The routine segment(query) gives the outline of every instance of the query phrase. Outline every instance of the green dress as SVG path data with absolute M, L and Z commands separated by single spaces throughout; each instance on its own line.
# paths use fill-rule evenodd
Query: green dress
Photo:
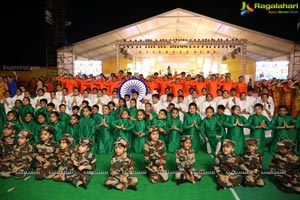
M 41 107 L 43 108 L 39 108 L 35 111 L 34 115 L 36 119 L 37 117 L 40 113 L 45 113 L 47 117 L 47 121 L 48 119 L 47 112 L 47 108 L 45 107 Z
M 130 144 L 132 144 L 131 141 L 132 137 L 132 133 L 134 126 L 133 122 L 131 120 L 122 118 L 120 118 L 113 121 L 112 122 L 112 126 L 115 130 L 114 131 L 114 139 L 118 137 L 122 137 L 126 139 Z M 117 129 L 116 126 L 120 126 L 123 125 L 126 129 L 127 130 Z
M 249 124 L 246 118 L 242 116 L 234 115 L 227 117 L 226 121 L 224 122 L 224 126 L 228 128 L 227 139 L 229 139 L 235 142 L 234 153 L 238 155 L 239 155 L 244 151 L 245 145 L 245 136 L 243 130 L 243 128 L 249 127 Z M 235 125 L 237 118 L 239 122 L 239 123 L 244 125 L 243 127 L 237 126 L 233 126 L 234 123 Z
M 212 153 L 215 154 L 216 150 L 216 147 L 219 142 L 221 142 L 222 139 L 223 138 L 227 137 L 226 136 L 223 126 L 220 122 L 216 117 L 209 118 L 205 117 L 202 122 L 200 129 L 201 136 L 202 136 L 204 140 L 208 137 L 208 141 L 212 149 Z M 218 136 L 222 136 L 222 138 L 220 138 L 215 137 Z
M 30 105 L 32 104 L 27 104 L 29 105 L 23 105 L 19 107 L 19 109 L 18 113 L 22 120 L 23 123 L 25 121 L 25 117 L 26 113 L 30 112 L 30 113 L 34 114 L 34 108 Z
M 127 107 L 121 107 L 120 109 L 120 107 L 116 109 L 114 113 L 114 118 L 117 119 L 121 118 L 121 115 L 122 111 L 127 110 Z
M 96 140 L 98 153 L 103 154 L 113 154 L 114 152 L 114 145 L 113 147 L 114 138 L 112 133 L 112 129 L 111 124 L 114 119 L 112 116 L 108 115 L 100 115 L 101 117 L 101 121 L 97 124 L 100 124 L 104 119 L 108 126 L 109 127 L 107 127 L 103 125 L 97 128 Z
M 69 134 L 73 137 L 74 141 L 74 146 L 78 144 L 79 140 L 79 125 L 77 124 L 73 125 L 69 124 L 70 125 L 67 125 L 64 132 L 67 134 Z
M 65 130 L 63 123 L 60 121 L 55 122 L 57 123 L 53 123 L 49 124 L 52 125 L 55 129 L 54 138 L 54 142 L 55 140 L 58 144 L 61 138 L 62 138 L 64 133 L 64 128 Z
M 45 122 L 41 124 L 37 123 L 36 122 L 36 127 L 33 135 L 35 143 L 39 141 L 40 141 L 40 137 L 41 129 L 43 125 L 49 125 L 49 124 L 46 120 Z M 54 136 L 55 135 L 51 136 L 54 137 Z
M 153 111 L 151 111 L 152 116 L 152 120 L 148 119 L 150 118 L 149 115 L 146 114 L 146 123 L 147 129 L 148 127 L 153 125 L 153 120 L 157 118 L 157 113 Z
M 93 145 L 91 150 L 95 155 L 96 153 L 95 137 L 97 125 L 95 121 L 92 117 L 88 116 L 86 117 L 84 117 L 80 118 L 79 123 L 79 139 L 84 137 L 89 138 L 93 141 Z
M 70 122 L 70 115 L 66 113 L 61 113 L 59 114 L 60 118 L 61 123 L 62 122 L 64 129 L 64 131 Z
M 21 128 L 27 130 L 31 131 L 33 135 L 32 136 L 30 139 L 30 144 L 34 145 L 36 141 L 35 142 L 34 134 L 36 129 L 37 123 L 33 120 L 32 120 L 28 122 L 24 121 L 23 122 L 21 125 Z
M 168 130 L 167 126 L 167 122 L 166 119 L 162 119 L 154 118 L 152 121 L 152 125 L 155 126 L 159 126 L 159 127 L 164 129 L 166 131 L 165 133 L 161 132 L 159 134 L 159 140 L 163 141 L 166 144 L 169 142 L 168 141 L 168 134 L 167 130 Z M 166 146 L 165 144 L 165 146 L 166 148 Z
M 137 108 L 135 107 L 131 108 L 128 109 L 130 117 L 132 117 L 136 119 L 137 115 L 136 117 L 137 113 Z
M 3 135 L 3 132 L 4 124 L 7 120 L 7 116 L 5 110 L 4 104 L 2 103 L 0 103 L 0 137 L 4 136 Z
M 296 151 L 298 154 L 299 156 L 300 150 L 300 113 L 296 118 L 297 123 L 296 126 L 297 130 L 296 141 L 297 148 Z
M 223 124 L 226 120 L 228 116 L 229 117 L 228 115 L 224 114 L 219 114 L 217 113 L 213 116 L 217 117 L 215 118 L 219 120 L 218 121 L 222 124 L 222 127 L 224 134 L 226 134 L 226 131 L 224 125 Z M 220 129 L 219 131 L 221 131 Z
M 133 144 L 133 148 L 136 153 L 141 153 L 143 152 L 143 148 L 144 144 L 148 139 L 148 131 L 146 125 L 146 121 L 144 120 L 135 120 L 134 123 L 134 128 L 133 132 L 135 133 L 139 132 L 141 133 L 145 133 L 145 135 L 141 137 L 134 135 Z
M 183 129 L 183 124 L 178 116 L 176 119 L 175 119 L 171 117 L 167 121 L 168 138 L 168 142 L 167 147 L 168 151 L 173 153 L 180 148 L 180 137 L 182 133 Z M 180 129 L 179 131 L 177 130 L 169 130 L 172 126 L 176 126 L 175 127 Z
M 271 124 L 269 120 L 268 120 L 266 116 L 262 115 L 253 114 L 252 116 L 251 114 L 248 120 L 250 128 L 250 138 L 252 138 L 259 139 L 258 152 L 262 153 L 262 154 L 264 153 L 265 143 L 265 130 L 269 130 L 271 128 Z M 260 125 L 262 121 L 265 121 L 266 127 L 264 128 L 256 128 L 256 126 L 260 126 Z
M 186 135 L 191 135 L 192 139 L 192 148 L 195 152 L 195 153 L 199 152 L 200 148 L 200 135 L 199 137 L 201 122 L 202 121 L 200 116 L 198 113 L 192 114 L 188 112 L 186 114 L 185 112 L 183 123 L 183 134 Z M 194 120 L 196 122 L 197 126 L 189 127 L 193 124 Z
M 286 138 L 290 139 L 291 136 L 290 135 L 291 129 L 283 128 L 285 129 L 279 129 L 276 127 L 282 127 L 285 121 L 288 126 L 296 125 L 296 120 L 295 120 L 290 116 L 289 115 L 283 116 L 278 116 L 280 115 L 273 117 L 272 121 L 271 122 L 273 130 L 273 136 L 270 148 L 270 153 L 273 154 L 277 151 L 278 147 L 277 143 L 280 141 L 280 138 Z

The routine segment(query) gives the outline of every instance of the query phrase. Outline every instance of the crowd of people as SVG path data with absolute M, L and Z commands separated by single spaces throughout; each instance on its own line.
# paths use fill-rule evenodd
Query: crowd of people
M 299 80 L 274 80 L 257 82 L 253 85 L 245 83 L 244 77 L 240 76 L 237 82 L 233 81 L 230 73 L 222 75 L 212 74 L 207 77 L 198 74 L 194 77 L 184 72 L 172 74 L 168 68 L 169 73 L 160 77 L 158 73 L 145 77 L 141 74 L 138 78 L 146 82 L 149 93 L 140 101 L 138 90 L 120 97 L 118 91 L 122 81 L 132 78 L 132 74 L 121 70 L 116 74 L 111 74 L 108 79 L 103 73 L 99 77 L 66 75 L 56 77 L 56 82 L 42 77 L 37 81 L 32 80 L 30 85 L 17 86 L 18 75 L 4 77 L 0 77 L 0 129 L 3 134 L 0 144 L 1 167 L 2 177 L 9 177 L 13 174 L 17 174 L 19 178 L 24 178 L 32 163 L 33 157 L 36 161 L 36 180 L 44 178 L 71 182 L 76 186 L 82 186 L 86 188 L 96 164 L 95 154 L 113 154 L 110 171 L 111 177 L 106 178 L 105 185 L 122 190 L 129 188 L 136 190 L 138 180 L 133 174 L 133 160 L 126 152 L 144 153 L 145 165 L 151 183 L 167 181 L 168 177 L 165 167 L 166 159 L 166 152 L 176 153 L 176 161 L 178 169 L 175 175 L 178 184 L 199 181 L 204 174 L 202 170 L 194 169 L 196 153 L 202 149 L 215 158 L 214 168 L 217 178 L 217 189 L 236 186 L 242 184 L 248 186 L 263 186 L 264 182 L 260 173 L 262 157 L 266 151 L 266 138 L 270 138 L 268 150 L 273 156 L 269 170 L 286 173 L 275 173 L 273 180 L 278 188 L 286 192 L 300 192 L 300 163 L 298 154 L 300 141 L 300 109 Z M 247 173 L 243 176 L 237 173 L 238 169 Z M 65 175 L 64 171 L 71 172 Z

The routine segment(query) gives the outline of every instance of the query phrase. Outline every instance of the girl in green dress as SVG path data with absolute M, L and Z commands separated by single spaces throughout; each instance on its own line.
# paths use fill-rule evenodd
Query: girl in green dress
M 146 125 L 145 116 L 145 111 L 141 109 L 140 108 L 137 112 L 137 120 L 134 121 L 134 131 L 133 129 L 134 135 L 133 144 L 133 148 L 136 153 L 142 153 L 144 144 L 147 141 L 148 137 L 148 129 Z
M 28 97 L 24 97 L 23 102 L 23 103 L 19 108 L 18 113 L 19 117 L 19 121 L 22 123 L 25 119 L 26 112 L 27 113 L 29 112 L 34 113 L 34 109 L 30 103 L 30 99 Z
M 35 130 L 37 125 L 36 121 L 34 119 L 33 113 L 29 112 L 28 111 L 25 115 L 25 117 L 23 123 L 21 124 L 21 128 L 29 131 L 33 133 L 34 133 Z M 34 137 L 31 137 L 30 140 L 30 144 L 35 144 Z
M 117 119 L 112 122 L 112 126 L 115 130 L 114 131 L 114 138 L 121 137 L 125 138 L 131 145 L 132 133 L 134 127 L 133 123 L 129 118 L 129 111 L 127 110 L 123 110 L 121 113 L 121 118 L 119 119 Z
M 98 152 L 100 154 L 113 154 L 114 152 L 114 145 L 113 147 L 114 138 L 112 133 L 112 129 L 111 124 L 114 120 L 114 119 L 110 114 L 110 110 L 108 106 L 107 105 L 103 105 L 102 107 L 102 111 L 103 115 L 101 115 L 101 121 L 98 125 L 98 129 L 96 137 L 96 140 Z
M 80 116 L 76 114 L 72 114 L 74 115 L 71 115 L 69 123 L 66 127 L 64 132 L 71 135 L 72 136 L 74 140 L 74 145 L 72 146 L 76 146 L 78 144 L 79 140 L 79 124 Z
M 245 143 L 245 136 L 243 130 L 244 127 L 249 127 L 249 124 L 246 118 L 242 116 L 238 115 L 240 114 L 240 107 L 236 105 L 235 105 L 231 107 L 232 113 L 232 115 L 227 117 L 226 121 L 224 122 L 224 126 L 228 128 L 227 139 L 229 139 L 235 142 L 235 146 L 234 151 L 235 154 L 239 155 L 244 151 Z
M 68 125 L 70 122 L 70 115 L 66 113 L 66 110 L 67 108 L 65 104 L 60 104 L 59 107 L 59 113 L 60 111 L 59 115 L 61 116 L 59 116 L 62 123 L 64 127 L 64 131 L 65 129 Z
M 152 104 L 148 102 L 148 103 L 145 104 L 145 108 L 146 122 L 146 126 L 148 127 L 153 125 L 153 119 L 157 118 L 157 113 L 152 110 Z
M 60 120 L 59 115 L 60 114 L 56 111 L 52 111 L 50 114 L 49 121 L 50 119 L 50 125 L 54 127 L 55 129 L 55 131 L 53 135 L 54 137 L 54 141 L 59 142 L 63 135 L 64 127 L 64 126 Z
M 168 151 L 173 153 L 180 148 L 180 139 L 182 132 L 183 128 L 183 124 L 180 119 L 179 116 L 179 112 L 178 108 L 172 108 L 171 111 L 171 115 L 169 119 L 167 121 L 168 139 L 168 143 L 167 147 Z
M 221 146 L 221 139 L 226 137 L 224 136 L 226 136 L 222 125 L 216 117 L 214 117 L 214 108 L 210 106 L 208 107 L 207 107 L 205 111 L 206 117 L 204 118 L 200 127 L 200 131 L 202 136 L 205 140 L 206 144 L 206 149 L 209 154 L 214 153 L 212 154 L 217 155 L 220 150 Z
M 271 128 L 271 124 L 267 117 L 263 115 L 262 114 L 263 109 L 263 105 L 259 103 L 258 103 L 254 105 L 254 110 L 255 114 L 251 115 L 250 116 L 248 120 L 250 128 L 250 138 L 254 138 L 259 140 L 258 149 L 256 150 L 262 154 L 264 153 L 265 143 L 265 130 L 267 130 Z
M 113 117 L 114 118 L 115 118 L 116 108 L 115 102 L 111 101 L 109 102 L 107 103 L 109 104 L 107 104 L 110 110 L 109 115 Z
M 136 104 L 137 104 L 136 99 L 130 99 L 130 108 L 128 109 L 130 117 L 130 120 L 136 120 L 137 115 L 137 111 Z
M 127 110 L 126 101 L 124 98 L 120 98 L 118 104 L 118 106 L 115 111 L 115 118 L 117 119 L 122 118 L 121 116 L 123 111 L 126 110 Z
M 33 136 L 35 143 L 39 141 L 40 141 L 40 134 L 42 127 L 42 126 L 47 125 L 48 125 L 47 118 L 45 113 L 39 113 L 37 116 L 36 121 L 37 119 L 37 122 L 35 130 L 33 133 L 35 134 Z
M 197 112 L 197 104 L 193 102 L 189 104 L 189 108 L 188 112 L 185 113 L 183 123 L 183 135 L 191 135 L 192 139 L 192 148 L 195 152 L 195 153 L 199 152 L 200 148 L 200 135 L 199 137 L 201 122 L 201 118 L 199 114 Z
M 278 147 L 277 143 L 280 141 L 280 138 L 284 138 L 291 139 L 291 130 L 295 128 L 296 122 L 289 114 L 288 116 L 288 110 L 287 106 L 283 105 L 280 105 L 278 108 L 278 115 L 274 117 L 273 118 L 271 122 L 273 129 L 273 136 L 270 148 L 270 153 L 273 154 L 277 151 Z

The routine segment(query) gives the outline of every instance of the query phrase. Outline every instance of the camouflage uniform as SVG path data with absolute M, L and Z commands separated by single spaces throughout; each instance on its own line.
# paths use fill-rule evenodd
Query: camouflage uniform
M 66 174 L 70 172 L 69 171 L 73 169 L 73 163 L 71 159 L 71 156 L 73 152 L 70 148 L 73 144 L 74 142 L 73 138 L 70 134 L 66 134 L 59 140 L 67 140 L 69 145 L 69 148 L 63 149 L 61 149 L 57 152 L 58 166 L 58 173 L 57 175 L 53 177 L 53 180 L 61 182 L 65 182 L 66 180 Z
M 51 179 L 54 177 L 57 170 L 57 157 L 58 145 L 54 142 L 51 140 L 47 143 L 40 141 L 38 142 L 35 147 L 35 157 L 39 156 L 47 160 L 45 161 L 47 162 L 41 162 L 37 161 L 36 164 L 36 174 L 35 179 L 38 180 L 47 179 Z M 42 130 L 45 130 L 52 134 L 55 130 L 53 126 L 44 125 L 46 126 L 42 126 Z
M 185 149 L 182 147 L 176 151 L 176 158 L 177 168 L 178 168 L 175 174 L 175 180 L 177 180 L 177 185 L 187 180 L 187 175 L 193 176 L 194 177 L 194 181 L 191 183 L 195 183 L 195 181 L 199 181 L 203 175 L 203 170 L 195 170 L 195 154 L 194 150 L 190 149 Z M 186 141 L 187 140 L 191 140 L 192 142 L 192 137 L 189 135 L 184 135 L 182 136 L 181 137 L 181 143 Z
M 282 138 L 278 143 L 277 143 L 279 147 L 282 147 L 286 149 L 290 149 L 291 153 L 283 154 L 278 150 L 274 155 L 269 166 L 271 172 L 274 172 L 273 177 L 273 181 L 276 186 L 281 190 L 288 193 L 295 192 L 300 192 L 300 187 L 299 182 L 297 183 L 293 183 L 293 180 L 297 180 L 297 179 L 299 175 L 299 156 L 298 156 L 291 150 L 294 149 L 295 148 L 295 144 L 289 139 Z
M 13 133 L 12 135 L 8 136 L 7 137 L 3 136 L 0 141 L 0 170 L 1 176 L 5 174 L 4 173 L 11 171 L 11 162 L 13 159 L 13 147 L 16 143 L 16 139 Z M 16 125 L 10 122 L 6 122 L 4 125 L 4 128 L 12 129 L 14 130 L 16 129 Z
M 241 155 L 239 164 L 241 169 L 242 170 L 246 172 L 244 178 L 244 182 L 245 186 L 248 186 L 253 187 L 257 185 L 260 186 L 264 186 L 264 182 L 261 175 L 259 171 L 261 169 L 262 161 L 262 154 L 257 151 L 251 152 L 250 152 L 247 150 Z M 254 145 L 258 147 L 258 140 L 254 138 L 248 138 L 246 141 L 247 145 Z M 254 170 L 257 170 L 257 173 L 252 174 L 250 173 Z
M 238 169 L 238 156 L 233 153 L 233 152 L 227 155 L 226 156 L 223 152 L 219 152 L 215 158 L 215 160 L 214 169 L 217 175 L 217 185 L 218 183 L 217 189 L 236 186 L 240 184 L 242 180 L 242 177 L 238 174 L 236 173 Z M 226 139 L 225 138 L 222 145 L 230 145 L 234 147 L 235 142 L 230 140 Z M 225 176 L 229 176 L 229 179 L 227 183 L 223 182 L 220 177 L 221 175 Z
M 131 157 L 125 151 L 124 155 L 119 156 L 115 155 L 112 157 L 110 169 L 110 173 L 111 177 L 108 177 L 105 182 L 105 186 L 106 185 L 110 187 L 113 187 L 120 190 L 124 190 L 127 188 L 136 190 L 136 186 L 138 183 L 138 178 L 134 176 L 133 175 L 133 170 L 134 162 Z M 129 146 L 129 144 L 124 138 L 118 137 L 114 143 L 115 144 L 119 144 L 123 146 L 127 149 Z M 121 176 L 126 176 L 127 180 L 127 182 L 121 182 L 120 177 Z
M 152 183 L 156 183 L 169 180 L 168 179 L 168 175 L 165 169 L 166 159 L 166 153 L 164 144 L 165 143 L 160 140 L 159 140 L 155 142 L 151 140 L 148 140 L 144 145 L 143 151 L 144 150 L 145 167 L 150 180 Z M 151 133 L 159 131 L 159 126 L 149 127 L 149 135 L 150 137 Z M 163 170 L 159 171 L 159 169 L 155 170 L 154 171 L 153 167 L 159 167 L 162 166 Z
M 82 154 L 78 152 L 77 147 L 75 149 L 72 155 L 71 154 L 71 159 L 73 163 L 76 162 L 78 163 L 78 167 L 74 165 L 73 169 L 68 172 L 67 177 L 67 181 L 71 181 L 75 186 L 78 186 L 78 183 L 82 182 L 82 186 L 86 189 L 87 188 L 87 184 L 89 183 L 91 179 L 93 174 L 93 170 L 96 166 L 96 159 L 92 152 L 91 153 L 92 140 L 88 138 L 80 138 L 79 143 L 79 145 L 87 145 L 90 147 L 90 151 L 88 151 Z M 79 166 L 85 166 L 85 169 L 81 170 L 82 171 L 78 170 Z

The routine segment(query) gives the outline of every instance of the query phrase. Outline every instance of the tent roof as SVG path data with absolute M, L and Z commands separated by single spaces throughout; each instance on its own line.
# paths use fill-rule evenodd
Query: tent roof
M 248 40 L 247 53 L 247 58 L 257 61 L 268 60 L 284 56 L 289 56 L 293 50 L 293 42 L 291 41 L 241 27 L 218 20 L 186 10 L 179 8 L 173 10 L 138 22 L 109 32 L 78 42 L 73 44 L 73 51 L 76 56 L 83 57 L 88 59 L 103 60 L 116 56 L 116 50 L 115 41 L 118 40 L 129 39 L 133 40 L 158 39 L 172 39 L 176 38 L 197 39 L 201 39 L 205 38 L 212 39 L 219 39 L 217 38 L 228 39 L 235 38 Z

